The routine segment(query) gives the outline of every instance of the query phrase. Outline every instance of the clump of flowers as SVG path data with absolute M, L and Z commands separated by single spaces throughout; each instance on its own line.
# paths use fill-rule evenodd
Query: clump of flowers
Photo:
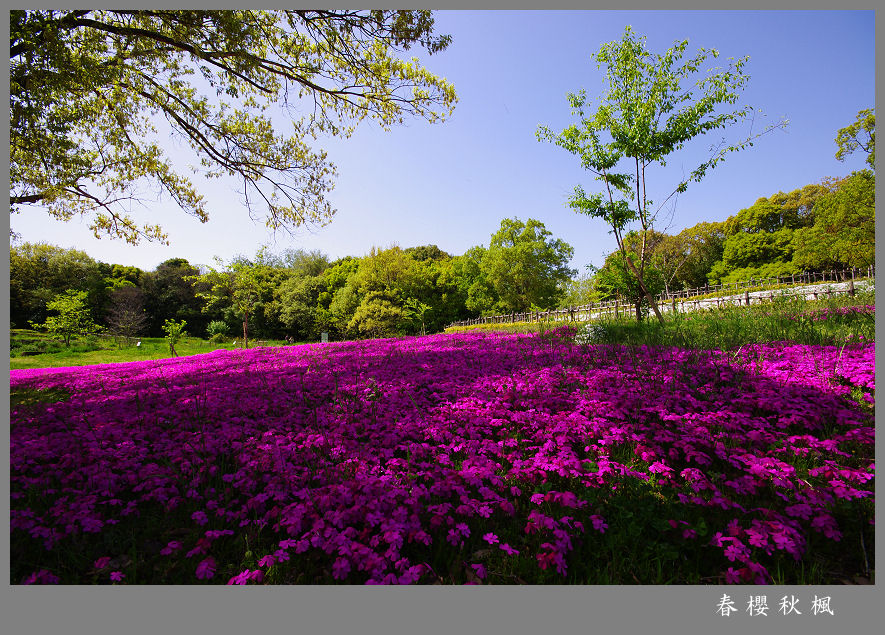
M 423 337 L 215 352 L 186 358 L 73 368 L 10 371 L 10 389 L 67 389 L 69 400 L 13 408 L 10 414 L 10 543 L 30 549 L 13 578 L 31 583 L 79 583 L 99 573 L 106 582 L 146 581 L 155 565 L 185 573 L 191 580 L 233 584 L 288 582 L 309 570 L 309 582 L 411 584 L 439 579 L 430 560 L 439 556 L 474 582 L 509 582 L 501 567 L 529 566 L 545 579 L 565 580 L 582 565 L 579 556 L 616 531 L 611 502 L 631 491 L 648 491 L 650 500 L 668 500 L 680 513 L 661 517 L 664 529 L 715 559 L 714 572 L 733 581 L 769 582 L 768 569 L 777 557 L 803 558 L 811 538 L 839 542 L 844 529 L 837 519 L 840 506 L 873 500 L 873 416 L 847 398 L 858 389 L 874 404 L 874 343 L 845 348 L 777 343 L 747 346 L 735 353 L 658 347 L 574 346 L 601 338 L 593 326 L 578 331 L 559 326 L 555 336 L 474 332 Z M 158 508 L 178 525 L 154 524 L 155 561 L 135 571 L 107 559 L 103 533 Z M 83 570 L 53 568 L 59 553 L 74 544 L 95 547 L 79 559 Z M 249 544 L 249 557 L 225 558 L 232 546 Z

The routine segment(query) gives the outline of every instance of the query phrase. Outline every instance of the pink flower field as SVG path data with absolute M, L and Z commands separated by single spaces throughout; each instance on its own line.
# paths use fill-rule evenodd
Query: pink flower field
M 228 351 L 157 361 L 11 372 L 11 393 L 32 395 L 10 411 L 11 582 L 76 584 L 211 583 L 233 584 L 689 583 L 802 581 L 810 568 L 832 583 L 855 570 L 828 570 L 831 562 L 873 563 L 874 343 L 820 348 L 786 343 L 745 346 L 736 352 L 574 344 L 574 329 L 563 327 L 545 335 L 475 333 Z

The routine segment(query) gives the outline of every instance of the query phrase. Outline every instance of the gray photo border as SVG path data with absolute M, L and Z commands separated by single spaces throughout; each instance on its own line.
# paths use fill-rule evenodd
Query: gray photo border
M 557 635 L 575 633 L 768 633 L 871 633 L 883 598 L 882 585 L 845 587 L 658 586 L 540 587 L 293 587 L 183 587 L 161 586 L 123 587 L 29 587 L 10 585 L 0 586 L 0 626 L 7 633 L 85 633 L 99 635 L 106 633 L 355 633 L 532 633 Z M 822 3 L 789 1 L 776 3 L 744 2 L 740 9 L 832 9 Z M 7 519 L 9 511 L 9 425 L 3 427 L 2 508 Z M 624 7 L 611 3 L 592 5 L 572 1 L 557 4 L 556 9 L 659 9 L 647 0 Z M 769 617 L 750 617 L 744 612 L 749 596 L 766 595 L 770 609 Z M 782 595 L 800 598 L 802 615 L 781 616 L 776 608 Z M 835 615 L 811 615 L 810 604 L 812 596 L 831 596 Z M 717 0 L 716 4 L 680 1 L 668 3 L 666 9 L 728 9 L 730 4 Z M 481 9 L 534 9 L 539 3 L 485 1 Z M 411 2 L 412 8 L 459 9 L 477 8 L 474 4 Z M 3 332 L 9 338 L 9 282 L 2 288 Z M 739 612 L 725 618 L 716 611 L 724 593 L 731 597 Z M 1 560 L 9 571 L 9 524 L 2 526 Z M 9 369 L 4 365 L 3 412 L 9 413 Z M 200 0 L 186 4 L 234 8 L 237 3 Z M 333 4 L 337 7 L 368 8 L 348 0 Z M 875 17 L 877 39 L 882 30 L 882 12 Z M 8 282 L 8 256 L 1 264 Z M 8 183 L 9 173 L 7 164 L 3 166 L 3 179 Z M 876 455 L 881 455 L 882 439 L 876 441 Z M 4 148 L 8 150 L 8 127 L 3 137 Z M 882 531 L 876 528 L 877 543 L 882 544 Z M 8 65 L 2 69 L 8 87 Z M 312 4 L 331 7 L 329 0 Z M 881 503 L 877 500 L 876 515 L 880 517 Z M 8 35 L 8 15 L 2 24 Z M 391 4 L 386 0 L 371 6 Z

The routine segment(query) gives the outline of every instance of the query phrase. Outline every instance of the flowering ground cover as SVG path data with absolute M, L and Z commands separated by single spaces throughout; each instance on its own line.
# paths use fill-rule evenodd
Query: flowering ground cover
M 821 347 L 783 343 L 745 346 L 736 351 L 699 351 L 670 347 L 575 344 L 575 329 L 563 327 L 546 334 L 457 333 L 424 337 L 229 351 L 165 360 L 71 368 L 10 371 L 11 583 L 381 583 L 599 583 L 832 582 L 868 570 L 874 559 L 874 343 Z

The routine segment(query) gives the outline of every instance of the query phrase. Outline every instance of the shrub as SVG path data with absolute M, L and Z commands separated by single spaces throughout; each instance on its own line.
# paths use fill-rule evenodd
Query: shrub
M 207 326 L 207 332 L 210 337 L 210 341 L 216 341 L 221 338 L 219 336 L 225 336 L 229 331 L 229 327 L 227 323 L 221 320 L 212 320 Z

